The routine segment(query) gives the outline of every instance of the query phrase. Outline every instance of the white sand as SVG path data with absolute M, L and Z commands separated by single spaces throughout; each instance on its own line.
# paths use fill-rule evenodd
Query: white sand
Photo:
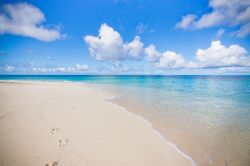
M 84 85 L 67 83 L 11 82 L 0 82 L 0 166 L 43 166 L 50 162 L 58 162 L 54 165 L 65 166 L 167 166 L 180 166 L 193 165 L 190 160 L 182 155 L 172 146 L 167 143 L 146 123 L 131 113 L 124 111 L 118 106 L 106 101 L 108 95 L 97 91 Z

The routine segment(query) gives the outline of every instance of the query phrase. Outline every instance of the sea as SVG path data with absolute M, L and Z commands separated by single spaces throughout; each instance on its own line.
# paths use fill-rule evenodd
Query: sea
M 205 166 L 209 165 L 220 166 L 250 166 L 250 76 L 242 75 L 216 75 L 214 76 L 200 75 L 112 75 L 105 76 L 103 75 L 0 75 L 0 80 L 49 81 L 83 83 L 96 87 L 113 94 L 114 98 L 109 100 L 114 103 L 123 107 L 151 123 L 153 128 L 159 132 L 168 141 L 175 145 L 183 153 L 191 157 L 197 165 Z

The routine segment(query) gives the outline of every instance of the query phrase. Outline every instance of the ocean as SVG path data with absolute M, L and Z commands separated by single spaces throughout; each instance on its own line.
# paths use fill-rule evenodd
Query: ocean
M 122 76 L 63 75 L 1 75 L 0 80 L 26 80 L 49 81 L 64 81 L 88 83 L 91 85 L 98 86 L 102 89 L 111 92 L 116 97 L 111 101 L 126 108 L 130 111 L 144 118 L 169 141 L 177 145 L 180 150 L 191 157 L 197 164 L 203 166 L 207 165 L 250 166 L 250 76 L 193 76 L 189 75 L 179 76 L 130 76 L 126 75 Z

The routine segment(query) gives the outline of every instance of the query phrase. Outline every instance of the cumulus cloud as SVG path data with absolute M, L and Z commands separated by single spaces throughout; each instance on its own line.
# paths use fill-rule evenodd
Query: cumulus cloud
M 250 59 L 248 55 L 247 57 L 247 51 L 242 47 L 236 44 L 235 45 L 231 45 L 228 47 L 222 45 L 220 41 L 212 41 L 210 47 L 206 49 L 198 49 L 196 53 L 197 65 L 197 66 L 202 67 L 224 67 L 243 66 L 250 66 Z
M 168 50 L 164 52 L 159 52 L 153 44 L 150 45 L 144 49 L 144 45 L 141 41 L 139 36 L 135 36 L 135 37 L 131 42 L 127 43 L 124 42 L 120 34 L 111 27 L 106 24 L 102 24 L 99 30 L 99 36 L 92 36 L 88 35 L 84 37 L 85 42 L 89 45 L 89 52 L 92 57 L 97 60 L 107 61 L 111 63 L 114 68 L 120 68 L 122 60 L 129 59 L 135 59 L 139 60 L 142 59 L 142 55 L 145 55 L 144 59 L 148 62 L 153 63 L 154 67 L 165 69 L 175 69 L 186 68 L 190 69 L 194 68 L 198 69 L 207 68 L 234 67 L 243 67 L 250 66 L 250 62 L 247 51 L 242 47 L 238 45 L 231 45 L 227 47 L 223 45 L 220 41 L 212 41 L 210 47 L 206 49 L 198 49 L 196 53 L 196 57 L 194 61 L 186 61 L 182 55 L 172 51 Z M 220 29 L 217 34 L 218 39 L 225 31 L 225 29 Z M 178 25 L 183 27 L 187 25 L 189 21 L 184 24 Z M 190 20 L 194 19 L 194 16 L 190 16 Z
M 154 62 L 155 66 L 159 68 L 170 69 L 177 69 L 186 67 L 186 63 L 182 55 L 176 53 L 172 51 L 166 51 L 162 53 L 156 50 L 155 46 L 151 44 L 149 47 L 145 48 L 145 52 L 146 56 L 145 59 L 149 62 Z
M 43 41 L 51 41 L 62 38 L 62 36 L 58 30 L 56 29 L 52 29 L 46 28 L 41 24 L 45 21 L 45 17 L 43 13 L 36 7 L 30 4 L 26 3 L 15 3 L 13 4 L 5 4 L 1 6 L 0 7 L 1 8 L 0 13 L 0 34 L 8 34 L 19 35 L 34 38 Z
M 129 54 L 132 58 L 136 59 L 140 59 L 143 54 L 144 44 L 140 41 L 140 37 L 139 36 L 135 36 L 134 40 L 126 45 L 125 47 L 126 47 L 128 51 L 128 56 Z
M 156 67 L 168 69 L 173 69 L 184 68 L 186 65 L 186 63 L 184 59 L 180 54 L 176 54 L 176 53 L 171 51 L 167 51 L 163 53 L 159 60 L 160 61 L 156 63 Z
M 206 49 L 198 49 L 196 52 L 196 60 L 194 61 L 186 61 L 183 56 L 172 51 L 168 51 L 161 53 L 157 51 L 154 45 L 150 45 L 149 47 L 145 48 L 146 60 L 149 62 L 153 62 L 156 67 L 166 69 L 175 69 L 184 68 L 195 69 L 210 68 L 233 67 L 249 67 L 250 65 L 250 57 L 248 56 L 248 52 L 242 47 L 236 44 L 228 46 L 229 47 L 224 46 L 220 41 L 212 41 L 210 47 Z
M 92 36 L 90 35 L 84 36 L 84 41 L 88 44 L 89 48 L 89 52 L 92 57 L 97 60 L 107 61 L 112 62 L 119 61 L 130 58 L 134 59 L 138 59 L 142 56 L 143 50 L 143 44 L 141 41 L 139 36 L 135 36 L 134 40 L 132 42 L 128 43 L 124 43 L 124 42 L 120 34 L 111 27 L 106 24 L 102 24 L 99 30 L 99 35 L 97 36 Z
M 150 45 L 146 48 L 145 47 L 145 52 L 146 56 L 145 59 L 149 62 L 153 62 L 158 61 L 161 56 L 161 53 L 155 49 L 157 48 L 152 44 Z
M 206 13 L 200 16 L 189 14 L 185 16 L 183 16 L 181 21 L 176 24 L 177 29 L 178 28 L 187 29 L 198 29 L 210 27 L 217 26 L 221 25 L 231 27 L 239 27 L 239 29 L 234 33 L 239 37 L 244 37 L 249 35 L 250 33 L 250 1 L 248 0 L 210 0 L 209 3 L 209 7 L 212 8 L 212 12 Z

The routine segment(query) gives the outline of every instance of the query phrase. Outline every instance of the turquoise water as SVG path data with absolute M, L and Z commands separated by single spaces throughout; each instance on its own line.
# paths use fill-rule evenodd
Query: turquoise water
M 160 130 L 167 139 L 178 145 L 179 148 L 194 159 L 198 165 L 238 165 L 245 166 L 250 165 L 250 76 L 64 76 L 60 75 L 58 76 L 0 76 L 0 80 L 31 80 L 54 81 L 70 81 L 77 82 L 94 83 L 101 86 L 105 89 L 110 90 L 118 96 L 117 102 L 129 108 L 152 122 L 156 129 Z

